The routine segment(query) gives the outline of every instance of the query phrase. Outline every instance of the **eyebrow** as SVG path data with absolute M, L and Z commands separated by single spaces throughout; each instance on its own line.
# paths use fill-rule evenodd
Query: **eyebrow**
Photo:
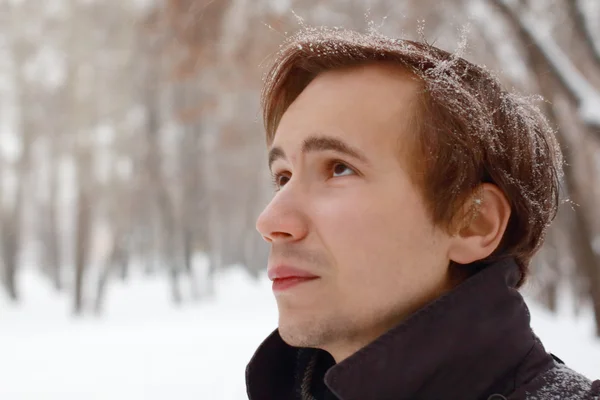
M 321 135 L 319 136 L 312 136 L 305 139 L 302 145 L 302 153 L 305 154 L 312 152 L 325 151 L 333 151 L 344 154 L 363 162 L 367 163 L 367 159 L 361 151 L 351 146 L 339 139 L 329 136 Z M 281 147 L 275 146 L 269 152 L 268 158 L 269 168 L 271 169 L 273 163 L 279 159 L 287 159 L 286 155 Z

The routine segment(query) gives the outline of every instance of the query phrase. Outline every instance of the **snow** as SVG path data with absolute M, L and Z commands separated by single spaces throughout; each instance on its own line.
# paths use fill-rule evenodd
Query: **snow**
M 578 101 L 579 105 L 579 112 L 582 119 L 588 123 L 595 126 L 600 126 L 600 91 L 596 90 L 593 86 L 577 68 L 569 58 L 558 45 L 554 41 L 548 31 L 536 16 L 530 13 L 521 13 L 519 18 L 521 25 L 531 36 L 554 68 L 558 71 L 558 75 Z
M 535 332 L 540 338 L 547 350 L 555 355 L 565 362 L 567 366 L 586 376 L 591 379 L 600 379 L 600 339 L 594 338 L 593 314 L 589 309 L 582 312 L 578 317 L 565 310 L 555 315 L 544 309 L 532 301 L 528 301 L 532 320 L 531 324 Z
M 505 40 L 508 30 L 500 18 L 494 18 L 494 10 L 492 4 L 489 2 L 478 0 L 472 0 L 467 3 L 467 8 L 470 18 L 477 22 L 479 27 L 478 31 L 485 36 L 487 41 L 496 45 L 490 50 L 495 52 L 498 59 L 503 61 L 502 65 L 504 69 L 502 72 L 509 76 L 516 82 L 526 88 L 529 82 L 529 75 L 528 68 L 512 42 Z
M 21 277 L 25 301 L 17 307 L 8 306 L 4 298 L 0 297 L 0 374 L 3 378 L 0 387 L 0 398 L 14 400 L 123 399 L 134 400 L 195 399 L 246 399 L 244 380 L 245 366 L 255 349 L 276 325 L 277 317 L 269 286 L 265 280 L 257 284 L 241 270 L 235 269 L 220 275 L 217 295 L 212 301 L 182 305 L 179 309 L 172 307 L 167 280 L 162 277 L 139 277 L 127 285 L 116 281 L 109 287 L 105 314 L 102 318 L 88 317 L 74 319 L 65 312 L 70 309 L 69 299 L 63 295 L 57 296 L 47 284 L 36 274 L 25 270 Z
M 12 306 L 0 294 L 0 374 L 3 378 L 0 387 L 0 398 L 15 400 L 123 399 L 132 400 L 176 399 L 181 400 L 215 399 L 236 400 L 247 398 L 245 393 L 244 368 L 259 344 L 277 324 L 277 310 L 266 275 L 256 283 L 241 268 L 232 268 L 219 274 L 216 297 L 210 301 L 189 302 L 178 308 L 171 304 L 167 280 L 160 276 L 132 276 L 129 283 L 114 281 L 108 289 L 105 313 L 101 318 L 89 316 L 77 319 L 69 316 L 70 300 L 63 294 L 56 294 L 37 272 L 25 270 L 20 275 L 24 300 L 19 306 Z M 532 306 L 533 326 L 548 348 L 574 368 L 591 377 L 600 377 L 600 341 L 592 339 L 591 315 L 583 313 L 577 320 L 565 311 L 558 317 Z

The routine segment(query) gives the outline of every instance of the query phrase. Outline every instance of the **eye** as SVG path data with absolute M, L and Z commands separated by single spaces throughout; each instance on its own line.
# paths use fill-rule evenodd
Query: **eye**
M 290 179 L 290 177 L 289 173 L 272 173 L 272 177 L 273 185 L 276 191 L 280 190 Z
M 354 170 L 344 163 L 342 162 L 336 161 L 332 163 L 331 170 L 333 177 L 338 177 L 357 174 Z

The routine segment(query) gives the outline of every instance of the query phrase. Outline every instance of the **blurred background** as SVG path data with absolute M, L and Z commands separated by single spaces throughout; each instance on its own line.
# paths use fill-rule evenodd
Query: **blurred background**
M 244 368 L 259 343 L 277 325 L 277 312 L 265 271 L 268 248 L 253 228 L 257 215 L 272 196 L 259 105 L 262 77 L 283 40 L 303 26 L 325 25 L 377 32 L 396 37 L 419 38 L 492 69 L 513 90 L 544 97 L 540 104 L 557 130 L 567 163 L 564 180 L 565 201 L 542 249 L 534 261 L 534 275 L 525 289 L 536 332 L 550 349 L 570 365 L 591 377 L 600 377 L 600 45 L 600 1 L 591 0 L 146 0 L 0 0 L 0 372 L 1 399 L 245 399 Z

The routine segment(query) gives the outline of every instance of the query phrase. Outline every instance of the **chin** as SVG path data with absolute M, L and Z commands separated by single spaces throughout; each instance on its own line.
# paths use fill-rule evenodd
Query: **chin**
M 285 318 L 280 315 L 279 324 L 279 333 L 284 342 L 291 346 L 295 347 L 326 348 L 330 344 L 337 341 L 348 330 L 339 328 L 343 326 L 348 327 L 332 318 L 318 318 L 313 315 L 308 318 Z
M 295 323 L 291 321 L 284 321 L 280 317 L 280 322 L 278 327 L 279 333 L 281 337 L 287 344 L 292 346 L 299 347 L 306 341 L 304 339 L 306 335 L 305 327 L 299 326 L 302 324 Z
M 284 342 L 293 347 L 316 347 L 319 341 L 318 338 L 320 335 L 315 330 L 316 325 L 315 325 L 314 321 L 291 321 L 280 318 L 279 328 L 279 333 Z

